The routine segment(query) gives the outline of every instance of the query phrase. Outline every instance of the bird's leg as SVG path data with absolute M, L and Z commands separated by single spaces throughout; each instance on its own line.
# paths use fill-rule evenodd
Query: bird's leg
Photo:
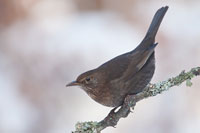
M 127 108 L 132 108 L 132 110 L 133 110 L 136 104 L 135 95 L 127 95 L 124 100 L 124 102 L 122 106 L 125 106 Z M 131 113 L 131 110 L 130 111 Z
M 112 109 L 109 113 L 104 119 L 105 120 L 103 120 L 99 123 L 104 124 L 114 127 L 115 127 L 116 123 L 117 125 L 118 120 L 116 120 L 116 114 L 115 110 L 119 107 L 116 107 Z
M 124 118 L 128 116 L 128 115 L 131 111 L 131 109 L 130 108 L 135 106 L 136 102 L 134 99 L 136 98 L 134 98 L 135 96 L 133 95 L 127 95 L 124 100 L 124 102 L 119 109 L 119 110 L 116 111 L 116 110 L 118 107 L 113 108 L 105 118 L 100 122 L 99 123 L 103 128 L 106 124 L 106 126 L 110 126 L 115 127 L 115 126 L 121 117 L 123 117 Z

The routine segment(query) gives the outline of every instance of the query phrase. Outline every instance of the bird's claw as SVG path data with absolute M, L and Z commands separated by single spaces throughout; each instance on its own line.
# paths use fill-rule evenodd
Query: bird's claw
M 124 105 L 130 107 L 134 106 L 135 104 L 134 99 L 134 95 L 127 95 L 124 100 Z
M 116 115 L 115 110 L 119 107 L 116 107 L 112 109 L 104 120 L 104 122 L 109 123 L 108 125 L 113 126 L 111 127 L 117 128 L 114 126 L 118 123 L 117 122 L 115 119 L 115 113 Z

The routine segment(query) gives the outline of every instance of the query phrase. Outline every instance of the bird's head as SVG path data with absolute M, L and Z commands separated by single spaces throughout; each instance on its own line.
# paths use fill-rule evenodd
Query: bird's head
M 101 74 L 98 73 L 94 70 L 90 70 L 92 71 L 88 71 L 78 76 L 78 78 L 74 81 L 73 81 L 66 85 L 67 87 L 70 86 L 79 86 L 83 87 L 96 88 L 99 84 L 101 80 L 100 77 L 101 79 Z

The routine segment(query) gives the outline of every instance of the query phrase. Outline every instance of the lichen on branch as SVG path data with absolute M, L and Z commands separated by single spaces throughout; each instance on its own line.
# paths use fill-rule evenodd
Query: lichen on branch
M 124 118 L 127 117 L 132 107 L 133 110 L 137 102 L 146 98 L 154 96 L 170 89 L 171 87 L 180 85 L 181 84 L 186 81 L 186 86 L 192 86 L 192 84 L 191 79 L 199 75 L 200 75 L 200 67 L 195 67 L 197 68 L 193 68 L 189 71 L 188 72 L 182 71 L 178 76 L 167 79 L 169 80 L 159 82 L 154 84 L 150 84 L 141 92 L 135 95 L 129 95 L 125 98 L 124 103 L 118 110 L 118 111 L 115 112 L 116 108 L 112 109 L 110 112 L 102 121 L 98 122 L 78 122 L 76 125 L 76 131 L 72 132 L 73 133 L 99 133 L 104 129 L 110 126 L 114 127 L 115 126 L 116 126 L 120 118 Z

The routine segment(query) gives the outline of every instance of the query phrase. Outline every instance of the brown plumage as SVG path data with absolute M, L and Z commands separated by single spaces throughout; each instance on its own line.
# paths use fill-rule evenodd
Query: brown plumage
M 115 107 L 120 106 L 124 100 L 127 95 L 133 95 L 138 93 L 142 91 L 147 85 L 150 81 L 154 73 L 155 67 L 155 61 L 154 50 L 157 44 L 154 40 L 161 22 L 165 14 L 169 7 L 167 6 L 161 8 L 157 11 L 145 36 L 141 43 L 132 51 L 129 52 L 116 57 L 98 67 L 98 68 L 88 71 L 82 74 L 74 81 L 68 84 L 67 86 L 72 86 L 77 85 L 81 87 L 89 96 L 97 102 L 106 106 Z

